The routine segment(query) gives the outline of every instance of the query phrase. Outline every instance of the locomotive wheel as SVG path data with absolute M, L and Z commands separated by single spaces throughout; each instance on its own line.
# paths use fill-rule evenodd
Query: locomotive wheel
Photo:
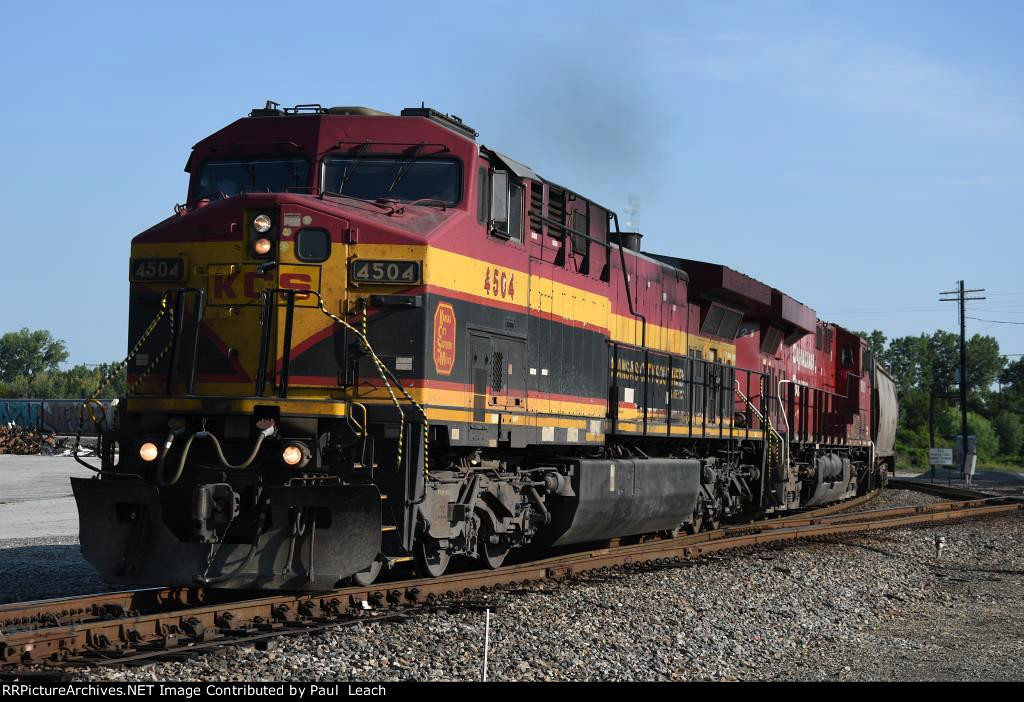
M 489 569 L 497 569 L 502 565 L 510 550 L 507 544 L 501 542 L 494 544 L 489 541 L 493 533 L 492 529 L 489 523 L 486 519 L 480 519 L 480 526 L 478 531 L 477 546 L 479 558 L 482 564 Z
M 684 528 L 687 534 L 694 535 L 700 532 L 703 524 L 703 515 L 702 498 L 699 497 L 697 507 L 694 513 L 692 522 L 684 524 Z
M 366 570 L 358 572 L 351 576 L 352 582 L 356 585 L 363 587 L 368 586 L 375 582 L 382 570 L 382 561 L 375 559 L 371 565 Z
M 722 502 L 717 498 L 707 501 L 705 504 L 706 513 L 705 511 L 704 526 L 706 531 L 714 531 L 719 529 L 721 525 L 722 511 Z
M 697 503 L 694 512 L 692 522 L 685 524 L 684 528 L 689 535 L 695 535 L 701 531 L 704 523 L 704 517 L 706 510 L 706 498 L 702 489 L 698 494 Z
M 450 554 L 439 547 L 435 540 L 426 535 L 421 535 L 414 547 L 414 560 L 417 573 L 424 577 L 439 577 L 445 573 L 450 561 Z

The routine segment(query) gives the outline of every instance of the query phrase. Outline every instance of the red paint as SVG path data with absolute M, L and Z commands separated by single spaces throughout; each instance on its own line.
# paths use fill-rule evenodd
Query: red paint
M 233 287 L 234 283 L 238 277 L 237 273 L 227 275 L 218 275 L 214 276 L 214 286 L 212 296 L 215 299 L 235 299 L 236 295 Z
M 252 298 L 258 295 L 260 291 L 256 288 L 255 281 L 260 280 L 272 284 L 273 282 L 273 274 L 269 273 L 265 273 L 261 274 L 253 272 L 247 272 L 244 277 L 244 292 L 246 298 Z M 261 286 L 261 289 L 269 286 Z
M 308 291 L 313 290 L 311 275 L 300 273 L 281 273 L 279 277 L 279 287 L 289 289 Z M 299 298 L 304 298 L 309 296 L 295 296 Z

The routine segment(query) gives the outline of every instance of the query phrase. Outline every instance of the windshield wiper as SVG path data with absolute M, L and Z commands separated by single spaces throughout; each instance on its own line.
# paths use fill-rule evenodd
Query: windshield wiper
M 374 206 L 383 210 L 387 210 L 387 214 L 392 214 L 396 209 L 392 206 L 381 202 L 355 196 L 339 192 L 325 190 L 320 193 L 320 199 L 323 199 L 323 196 L 328 195 L 341 198 L 349 199 Z
M 410 206 L 438 207 L 443 211 L 447 211 L 448 203 L 443 200 L 436 198 L 420 198 L 401 205 L 400 210 Z
M 368 150 L 372 142 L 367 141 L 358 147 L 353 160 L 349 168 L 344 175 L 339 186 L 338 192 L 341 192 L 349 181 L 361 162 L 365 154 Z
M 425 145 L 424 142 L 420 142 L 413 149 L 408 159 L 402 163 L 398 170 L 394 179 L 390 185 L 387 192 L 391 193 L 398 184 L 408 173 L 411 168 L 418 159 L 418 155 Z

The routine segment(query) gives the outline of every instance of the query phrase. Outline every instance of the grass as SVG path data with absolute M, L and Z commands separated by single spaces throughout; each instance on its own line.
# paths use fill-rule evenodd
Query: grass
M 1019 463 L 1007 463 L 1001 462 L 1001 459 L 996 459 L 993 461 L 987 461 L 984 465 L 978 465 L 978 470 L 1018 473 L 1024 473 L 1024 466 Z
M 927 462 L 927 448 L 916 446 L 909 446 L 897 444 L 896 448 L 897 456 L 897 468 L 904 470 L 929 470 L 930 467 Z M 978 461 L 977 470 L 1016 473 L 1024 473 L 1024 456 L 998 456 Z M 941 466 L 936 470 L 944 473 L 947 467 Z

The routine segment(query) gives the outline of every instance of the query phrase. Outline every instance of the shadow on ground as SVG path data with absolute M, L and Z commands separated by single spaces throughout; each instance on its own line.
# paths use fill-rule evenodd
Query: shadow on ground
M 49 543 L 12 546 L 0 549 L 0 604 L 37 599 L 71 596 L 111 590 L 81 555 L 78 544 L 57 544 Z

